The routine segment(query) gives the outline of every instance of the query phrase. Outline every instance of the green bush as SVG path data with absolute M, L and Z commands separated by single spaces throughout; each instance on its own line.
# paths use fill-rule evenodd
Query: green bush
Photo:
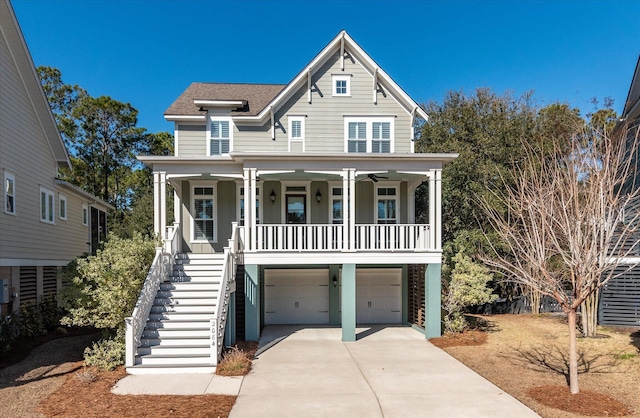
M 15 316 L 9 316 L 0 320 L 0 357 L 3 357 L 9 353 L 13 347 L 13 345 L 18 336 L 18 331 L 17 320 Z
M 84 351 L 85 366 L 91 366 L 96 367 L 102 370 L 112 370 L 124 363 L 125 355 L 125 340 L 123 335 L 117 335 L 108 339 L 104 339 L 93 343 L 92 347 L 87 347 Z
M 465 330 L 468 325 L 463 313 L 466 307 L 478 305 L 494 301 L 497 297 L 487 285 L 493 278 L 487 267 L 473 262 L 471 258 L 460 252 L 454 256 L 455 266 L 451 273 L 451 281 L 444 287 L 445 293 L 443 296 L 443 307 L 446 312 L 444 319 L 445 331 L 450 332 L 461 332 Z

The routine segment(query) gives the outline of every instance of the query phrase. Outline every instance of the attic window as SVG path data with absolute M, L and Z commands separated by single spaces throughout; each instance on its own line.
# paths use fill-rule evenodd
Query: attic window
M 332 75 L 332 84 L 333 96 L 350 96 L 350 81 L 351 75 Z

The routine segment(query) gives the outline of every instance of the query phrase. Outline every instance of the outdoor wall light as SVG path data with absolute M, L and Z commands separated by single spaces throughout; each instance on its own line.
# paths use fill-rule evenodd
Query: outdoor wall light
M 322 196 L 320 191 L 319 188 L 316 194 L 316 199 L 319 204 L 321 201 Z
M 337 275 L 333 275 L 332 282 L 334 287 L 337 287 L 338 281 L 337 277 L 335 276 Z
M 274 190 L 272 188 L 272 190 L 270 194 L 270 199 L 272 203 L 275 202 L 276 198 L 276 195 Z

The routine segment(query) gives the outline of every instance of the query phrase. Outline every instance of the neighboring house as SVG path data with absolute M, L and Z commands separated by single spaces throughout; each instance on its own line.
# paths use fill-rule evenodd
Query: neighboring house
M 610 281 L 603 287 L 600 298 L 599 317 L 600 324 L 633 327 L 640 327 L 640 264 L 629 271 L 626 271 L 629 265 L 621 265 L 617 268 L 624 274 Z M 632 79 L 629 91 L 620 120 L 616 129 L 628 129 L 628 135 L 633 136 L 638 134 L 640 127 L 640 56 L 639 58 Z M 634 255 L 639 258 L 629 258 L 634 263 L 640 262 L 640 251 Z M 638 177 L 632 187 L 638 187 Z
M 0 198 L 0 302 L 2 317 L 19 310 L 21 304 L 40 301 L 43 297 L 56 294 L 61 285 L 57 270 L 77 257 L 91 251 L 106 234 L 106 212 L 111 206 L 65 181 L 57 178 L 58 168 L 71 167 L 68 154 L 43 91 L 28 49 L 12 8 L 8 0 L 0 0 L 0 180 L 3 186 Z
M 144 293 L 130 325 L 127 365 L 130 373 L 152 372 L 154 365 L 164 364 L 163 371 L 189 365 L 195 370 L 208 371 L 206 365 L 216 365 L 217 355 L 207 347 L 220 347 L 223 329 L 230 344 L 237 339 L 257 341 L 264 325 L 285 324 L 341 326 L 343 342 L 356 340 L 356 327 L 365 324 L 410 324 L 430 338 L 441 335 L 441 171 L 444 164 L 456 158 L 458 154 L 425 154 L 413 152 L 417 119 L 426 120 L 428 116 L 346 32 L 342 31 L 287 85 L 254 84 L 192 83 L 165 112 L 165 119 L 175 123 L 175 157 L 142 156 L 138 158 L 153 169 L 155 182 L 155 231 L 163 237 L 175 260 L 171 282 L 162 284 L 151 307 L 152 296 Z M 415 189 L 426 181 L 428 185 L 428 206 L 429 224 L 416 224 Z M 173 186 L 175 225 L 166 228 L 166 184 Z

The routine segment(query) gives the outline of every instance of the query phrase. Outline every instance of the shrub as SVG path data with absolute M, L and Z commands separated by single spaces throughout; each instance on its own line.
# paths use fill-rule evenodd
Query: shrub
M 92 347 L 87 347 L 84 351 L 85 366 L 92 366 L 102 370 L 112 370 L 124 363 L 125 349 L 125 343 L 124 338 L 118 338 L 117 336 L 110 339 L 104 339 L 93 343 Z
M 487 285 L 493 278 L 487 267 L 473 262 L 471 258 L 460 252 L 454 256 L 455 266 L 451 273 L 451 280 L 445 287 L 445 294 L 443 298 L 443 307 L 446 312 L 444 320 L 445 331 L 450 332 L 462 332 L 467 328 L 468 324 L 463 314 L 464 308 L 494 301 L 497 297 Z

